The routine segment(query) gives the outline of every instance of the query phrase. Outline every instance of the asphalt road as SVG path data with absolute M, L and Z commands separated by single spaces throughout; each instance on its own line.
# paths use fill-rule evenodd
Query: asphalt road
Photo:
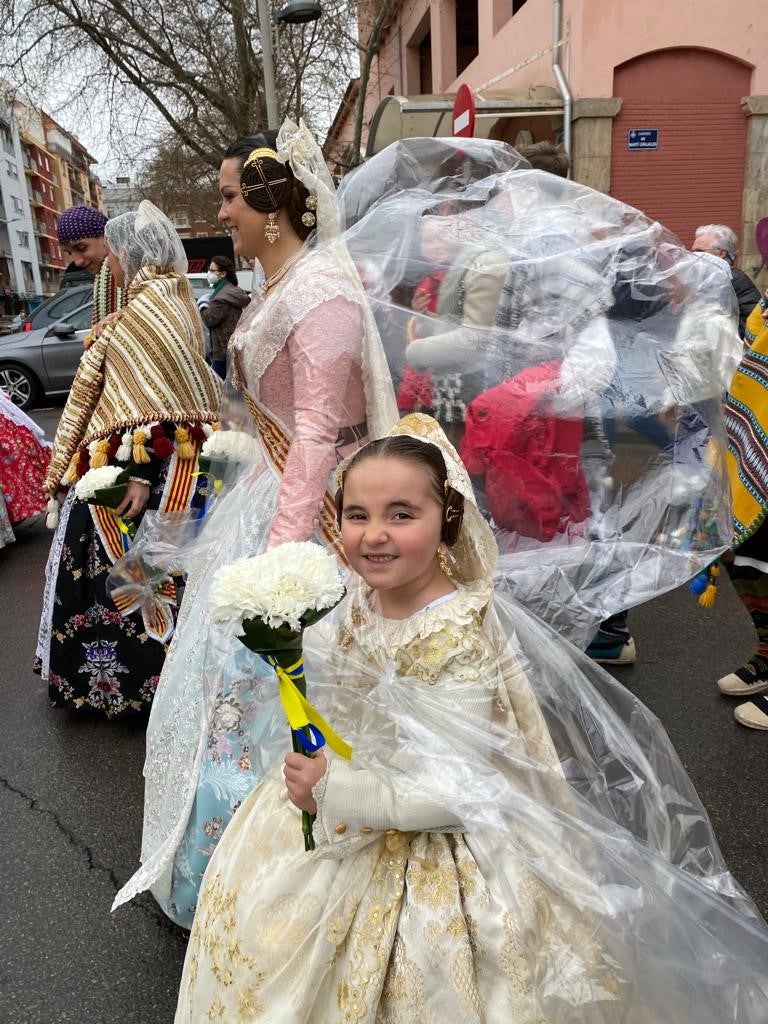
M 40 607 L 42 579 L 50 538 L 41 521 L 19 529 L 17 543 L 0 551 L 0 814 L 3 824 L 0 840 L 0 1018 L 6 1024 L 171 1024 L 186 940 L 146 896 L 111 916 L 109 910 L 114 894 L 137 866 L 141 831 L 143 731 L 139 725 L 78 720 L 48 707 L 45 687 L 31 671 Z M 742 663 L 753 650 L 750 622 L 726 582 L 713 611 L 702 611 L 687 591 L 677 591 L 630 613 L 639 653 L 638 664 L 614 674 L 647 703 L 665 725 L 710 814 L 731 870 L 768 915 L 768 821 L 764 803 L 768 734 L 744 730 L 733 722 L 732 703 L 718 696 L 713 680 Z M 34 414 L 47 431 L 54 427 L 60 410 Z

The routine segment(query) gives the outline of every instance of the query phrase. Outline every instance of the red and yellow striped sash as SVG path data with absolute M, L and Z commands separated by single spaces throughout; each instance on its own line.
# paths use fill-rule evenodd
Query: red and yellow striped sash
M 290 437 L 277 420 L 244 389 L 242 393 L 249 411 L 259 432 L 264 449 L 269 460 L 278 473 L 282 477 L 290 449 Z M 319 521 L 319 531 L 325 543 L 343 565 L 348 566 L 337 526 L 335 502 L 330 490 L 326 488 L 318 517 Z

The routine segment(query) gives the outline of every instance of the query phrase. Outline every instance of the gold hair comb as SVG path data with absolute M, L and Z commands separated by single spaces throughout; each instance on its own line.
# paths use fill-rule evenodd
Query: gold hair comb
M 264 158 L 278 159 L 278 155 L 276 151 L 266 147 L 262 147 L 251 151 L 244 163 L 244 167 L 245 167 L 259 159 Z

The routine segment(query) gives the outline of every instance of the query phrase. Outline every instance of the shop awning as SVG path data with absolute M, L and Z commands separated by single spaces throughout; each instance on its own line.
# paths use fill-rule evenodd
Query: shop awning
M 398 139 L 420 137 L 443 137 L 451 135 L 451 116 L 455 97 L 451 95 L 387 96 L 378 106 L 371 121 L 365 155 L 370 157 Z M 555 90 L 547 86 L 539 86 L 523 93 L 489 91 L 476 96 L 476 137 L 488 138 L 500 120 L 536 117 L 562 117 L 564 103 Z

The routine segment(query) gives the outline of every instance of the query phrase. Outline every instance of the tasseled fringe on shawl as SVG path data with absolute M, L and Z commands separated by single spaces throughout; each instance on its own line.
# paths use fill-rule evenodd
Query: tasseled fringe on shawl
M 176 451 L 179 459 L 186 461 L 193 459 L 195 455 L 195 449 L 190 439 L 190 434 L 187 429 L 180 427 L 175 430 Z
M 100 468 L 114 461 L 121 463 L 132 461 L 138 464 L 145 464 L 151 461 L 152 456 L 163 461 L 175 453 L 180 460 L 189 461 L 195 458 L 200 444 L 215 431 L 221 430 L 221 424 L 217 421 L 211 423 L 198 423 L 188 422 L 183 426 L 174 426 L 172 441 L 160 423 L 147 424 L 133 430 L 92 441 L 86 447 L 74 452 L 61 482 L 63 486 L 76 483 L 89 468 Z
M 143 430 L 136 430 L 133 435 L 132 454 L 132 461 L 137 464 L 145 464 L 150 462 L 150 457 L 146 449 L 146 443 L 149 438 L 149 434 Z
M 46 521 L 46 527 L 51 530 L 56 530 L 59 524 L 59 520 L 60 516 L 59 511 L 60 507 L 59 502 L 53 497 L 48 500 L 46 508 L 47 513 L 45 523 Z
M 96 442 L 95 449 L 91 456 L 90 464 L 92 468 L 101 468 L 108 465 L 108 453 L 109 443 L 105 438 Z
M 127 431 L 122 434 L 120 445 L 116 453 L 116 460 L 120 462 L 126 462 L 130 461 L 132 453 L 133 437 L 131 431 Z
M 72 456 L 68 467 L 62 479 L 61 483 L 67 485 L 75 483 L 78 479 L 78 465 L 80 456 L 80 452 L 76 451 Z

